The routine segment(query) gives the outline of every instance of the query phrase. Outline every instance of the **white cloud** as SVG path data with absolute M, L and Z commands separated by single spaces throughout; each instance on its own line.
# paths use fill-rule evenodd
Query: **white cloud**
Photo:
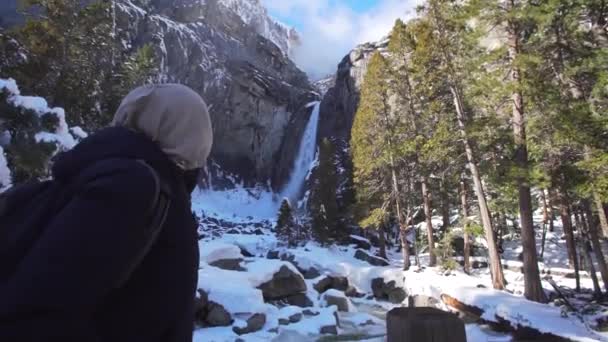
M 261 0 L 270 11 L 282 17 L 295 18 L 301 23 L 300 33 L 302 38 L 302 46 L 297 50 L 295 55 L 296 63 L 314 79 L 335 72 L 337 64 L 350 50 L 358 44 L 370 41 L 376 41 L 387 35 L 397 18 L 407 18 L 412 16 L 415 7 L 422 0 L 379 0 L 375 7 L 363 13 L 357 13 L 347 6 L 345 0 Z

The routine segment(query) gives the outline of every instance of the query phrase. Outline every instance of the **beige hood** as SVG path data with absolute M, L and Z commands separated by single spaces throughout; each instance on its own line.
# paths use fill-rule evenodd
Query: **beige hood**
M 156 142 L 165 153 L 179 166 L 185 170 L 190 170 L 204 167 L 211 150 L 213 139 L 212 127 L 207 107 L 203 99 L 191 89 L 183 85 L 175 84 L 161 84 L 159 85 L 149 85 L 137 88 L 129 93 L 123 100 L 113 119 L 112 125 L 126 127 L 143 133 Z

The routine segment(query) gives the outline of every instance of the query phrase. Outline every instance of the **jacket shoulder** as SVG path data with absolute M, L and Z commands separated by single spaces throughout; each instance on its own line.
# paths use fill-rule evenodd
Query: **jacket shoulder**
M 158 181 L 153 169 L 140 160 L 132 159 L 114 158 L 102 160 L 93 164 L 82 171 L 76 179 L 75 183 L 80 192 L 84 192 L 109 198 L 122 203 L 126 201 L 148 202 L 155 196 L 159 186 Z

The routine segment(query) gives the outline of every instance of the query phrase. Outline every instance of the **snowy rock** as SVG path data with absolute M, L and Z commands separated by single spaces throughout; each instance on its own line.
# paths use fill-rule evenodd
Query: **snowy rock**
M 304 272 L 300 271 L 302 272 L 305 279 L 314 279 L 320 276 L 320 272 L 314 267 L 311 267 L 311 268 L 304 270 Z
M 233 321 L 229 312 L 221 305 L 214 302 L 209 302 L 208 307 L 208 312 L 204 322 L 211 326 L 227 326 L 231 325 Z
M 366 250 L 370 250 L 371 248 L 371 243 L 369 240 L 359 236 L 355 235 L 350 235 L 350 242 L 351 244 L 355 244 L 358 248 Z
M 262 284 L 258 287 L 262 292 L 265 299 L 270 300 L 282 299 L 305 292 L 307 288 L 306 284 L 303 278 L 300 274 L 295 272 L 286 266 L 282 266 L 277 273 L 273 275 L 271 280 Z
M 360 260 L 365 261 L 374 266 L 388 266 L 389 264 L 386 260 L 375 256 L 373 256 L 360 249 L 358 249 L 355 254 L 354 256 L 355 258 Z
M 266 256 L 267 259 L 278 260 L 279 258 L 279 252 L 277 251 L 268 251 L 267 255 Z
M 288 304 L 293 305 L 300 307 L 312 307 L 313 303 L 311 299 L 304 293 L 300 293 L 284 298 L 284 299 Z
M 354 307 L 353 305 L 345 294 L 339 291 L 332 289 L 330 289 L 323 294 L 322 299 L 322 303 L 326 306 L 330 306 L 334 305 L 338 307 L 338 311 L 347 312 L 353 311 Z
M 406 298 L 407 294 L 404 289 L 398 288 L 391 290 L 388 294 L 388 301 L 394 304 L 399 304 L 403 302 Z
M 330 289 L 335 289 L 341 291 L 345 291 L 348 289 L 349 285 L 348 279 L 346 277 L 338 276 L 326 276 L 320 280 L 313 285 L 314 289 L 321 294 Z
M 210 264 L 215 262 L 219 260 L 234 259 L 242 259 L 243 255 L 241 254 L 241 250 L 233 244 L 220 242 L 216 241 L 211 241 L 207 242 L 203 242 L 199 243 L 200 255 L 200 261 Z
M 320 329 L 320 333 L 323 334 L 329 334 L 336 335 L 338 334 L 336 325 L 331 325 L 329 326 L 325 326 Z
M 401 287 L 397 286 L 397 283 L 393 280 L 386 283 L 383 278 L 373 278 L 371 284 L 373 297 L 379 300 L 387 300 L 392 303 L 396 304 L 400 304 L 405 300 L 407 296 L 407 292 Z
M 233 330 L 236 334 L 241 335 L 250 333 L 258 331 L 262 329 L 266 322 L 266 315 L 261 313 L 256 313 L 249 318 L 246 322 L 246 327 L 233 327 Z
M 302 314 L 300 313 L 296 313 L 290 316 L 289 317 L 289 322 L 292 323 L 296 323 L 302 320 Z
M 365 294 L 364 293 L 360 293 L 354 286 L 350 286 L 346 289 L 345 294 L 346 296 L 350 297 L 361 298 L 365 296 Z
M 373 291 L 373 296 L 377 299 L 383 299 L 384 297 L 384 279 L 382 278 L 374 278 L 371 283 L 372 293 Z
M 244 260 L 242 259 L 220 259 L 209 264 L 212 266 L 217 267 L 225 270 L 240 271 L 244 271 L 245 269 L 241 267 L 240 263 Z
M 440 308 L 440 301 L 436 298 L 424 295 L 414 295 L 408 297 L 408 302 L 410 307 L 431 307 Z

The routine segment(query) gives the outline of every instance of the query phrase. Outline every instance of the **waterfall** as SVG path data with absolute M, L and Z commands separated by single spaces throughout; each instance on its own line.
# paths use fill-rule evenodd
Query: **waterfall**
M 293 205 L 296 205 L 302 194 L 301 194 L 306 178 L 315 159 L 317 140 L 317 134 L 320 106 L 320 102 L 316 101 L 309 104 L 307 107 L 313 107 L 312 113 L 305 129 L 296 157 L 291 175 L 289 181 L 283 189 L 281 193 L 281 198 L 288 198 Z

